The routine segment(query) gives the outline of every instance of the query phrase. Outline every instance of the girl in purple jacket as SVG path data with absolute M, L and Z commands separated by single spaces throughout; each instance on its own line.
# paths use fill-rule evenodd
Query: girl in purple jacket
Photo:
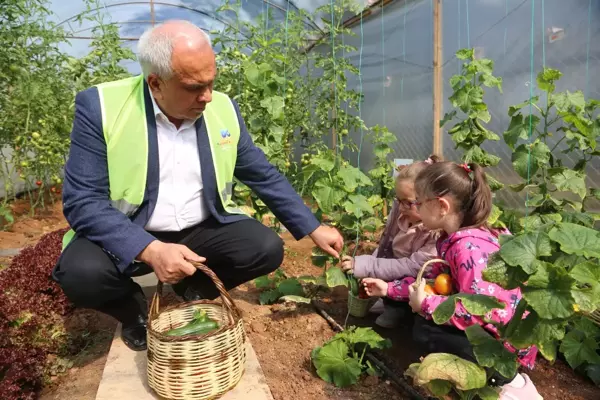
M 419 174 L 415 182 L 417 193 L 416 205 L 422 219 L 423 225 L 433 230 L 440 229 L 444 232 L 437 242 L 438 255 L 449 264 L 454 292 L 492 296 L 506 305 L 503 309 L 495 309 L 484 317 L 471 315 L 458 300 L 454 314 L 448 324 L 443 326 L 437 325 L 432 321 L 432 315 L 436 308 L 446 300 L 446 296 L 425 293 L 425 280 L 416 283 L 413 277 L 387 282 L 379 279 L 365 278 L 362 282 L 368 295 L 408 301 L 416 315 L 413 330 L 413 339 L 427 353 L 450 353 L 475 362 L 473 348 L 463 331 L 469 326 L 479 324 L 495 338 L 499 338 L 497 327 L 489 321 L 504 325 L 511 319 L 522 296 L 519 289 L 508 290 L 484 280 L 482 275 L 491 254 L 499 250 L 498 235 L 510 233 L 489 228 L 487 221 L 492 209 L 492 194 L 482 167 L 475 163 L 459 165 L 451 162 L 441 162 L 429 166 Z M 530 400 L 542 399 L 526 374 L 517 374 L 509 380 L 494 372 L 490 384 L 499 387 L 500 399 L 509 400 Z M 517 359 L 523 367 L 530 369 L 534 366 L 537 350 L 535 346 L 517 350 L 505 341 L 504 346 L 510 351 L 517 354 Z M 433 278 L 448 267 L 437 263 L 427 278 Z
M 407 277 L 416 277 L 421 265 L 437 256 L 436 241 L 439 235 L 438 231 L 431 231 L 422 224 L 420 215 L 415 206 L 415 180 L 418 174 L 427 166 L 439 161 L 437 157 L 433 155 L 426 160 L 398 167 L 395 182 L 395 200 L 378 247 L 373 255 L 361 255 L 354 258 L 346 256 L 342 259 L 342 269 L 347 272 L 352 272 L 356 278 L 370 277 L 390 281 Z M 376 319 L 376 324 L 383 327 L 390 328 L 397 326 L 401 318 L 406 311 L 410 312 L 406 301 L 400 302 L 390 299 L 385 299 L 374 306 L 371 311 L 376 313 L 383 308 L 383 314 Z

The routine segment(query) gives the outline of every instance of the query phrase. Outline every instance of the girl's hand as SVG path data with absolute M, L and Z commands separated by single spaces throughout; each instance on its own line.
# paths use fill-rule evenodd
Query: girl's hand
M 372 297 L 387 297 L 388 283 L 380 279 L 372 278 L 363 278 L 361 282 L 367 294 Z
M 422 304 L 425 299 L 428 295 L 425 290 L 426 282 L 423 278 L 420 283 L 421 284 L 414 283 L 409 286 L 409 304 L 412 308 L 413 312 L 421 314 L 422 312 Z
M 354 263 L 354 259 L 350 256 L 345 255 L 347 256 L 343 256 L 341 264 L 341 268 L 343 272 L 348 273 L 353 273 Z

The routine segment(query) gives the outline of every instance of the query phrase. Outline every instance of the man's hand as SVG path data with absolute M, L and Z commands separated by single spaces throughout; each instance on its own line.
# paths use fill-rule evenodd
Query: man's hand
M 186 246 L 178 244 L 166 243 L 156 240 L 148 245 L 140 254 L 138 259 L 153 268 L 156 275 L 161 282 L 172 284 L 176 283 L 187 276 L 193 275 L 197 269 L 188 261 L 205 262 L 205 258 L 199 256 L 193 252 Z
M 339 258 L 339 254 L 343 247 L 343 238 L 338 230 L 334 228 L 322 225 L 316 229 L 309 235 L 313 242 L 324 251 L 334 257 Z

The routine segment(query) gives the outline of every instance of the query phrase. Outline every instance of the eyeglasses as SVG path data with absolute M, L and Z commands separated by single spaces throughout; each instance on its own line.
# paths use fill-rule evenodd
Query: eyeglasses
M 410 208 L 418 203 L 416 200 L 412 200 L 402 199 L 396 198 L 396 199 L 399 203 L 399 205 L 405 208 Z

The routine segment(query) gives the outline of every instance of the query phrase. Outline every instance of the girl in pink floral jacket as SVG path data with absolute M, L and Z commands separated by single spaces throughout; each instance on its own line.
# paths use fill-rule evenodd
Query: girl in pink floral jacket
M 479 324 L 495 338 L 499 337 L 497 328 L 489 320 L 505 325 L 510 321 L 522 296 L 519 289 L 508 290 L 484 280 L 482 275 L 491 254 L 499 250 L 498 236 L 509 232 L 492 229 L 486 224 L 492 208 L 492 195 L 482 168 L 478 164 L 460 165 L 450 162 L 443 162 L 430 165 L 420 173 L 415 182 L 417 193 L 417 206 L 424 225 L 430 229 L 442 229 L 444 233 L 437 241 L 438 256 L 448 263 L 449 267 L 440 263 L 434 266 L 427 278 L 433 278 L 443 272 L 448 272 L 452 278 L 454 292 L 492 296 L 506 305 L 503 309 L 495 309 L 484 317 L 472 315 L 457 301 L 455 312 L 446 326 L 438 326 L 432 320 L 432 314 L 439 305 L 447 300 L 447 296 L 429 294 L 425 292 L 425 280 L 416 283 L 414 278 L 410 277 L 390 282 L 369 278 L 363 279 L 362 283 L 370 296 L 384 296 L 397 300 L 408 300 L 412 309 L 425 318 L 417 316 L 413 330 L 413 338 L 427 353 L 440 352 L 450 353 L 474 361 L 472 346 L 463 331 L 469 326 Z M 525 374 L 515 376 L 513 380 L 506 381 L 496 373 L 492 384 L 506 383 L 501 388 L 501 399 L 539 399 L 536 389 Z M 503 343 L 506 348 L 516 354 L 520 364 L 530 369 L 534 366 L 537 350 L 534 346 L 525 349 L 517 350 L 508 343 Z

